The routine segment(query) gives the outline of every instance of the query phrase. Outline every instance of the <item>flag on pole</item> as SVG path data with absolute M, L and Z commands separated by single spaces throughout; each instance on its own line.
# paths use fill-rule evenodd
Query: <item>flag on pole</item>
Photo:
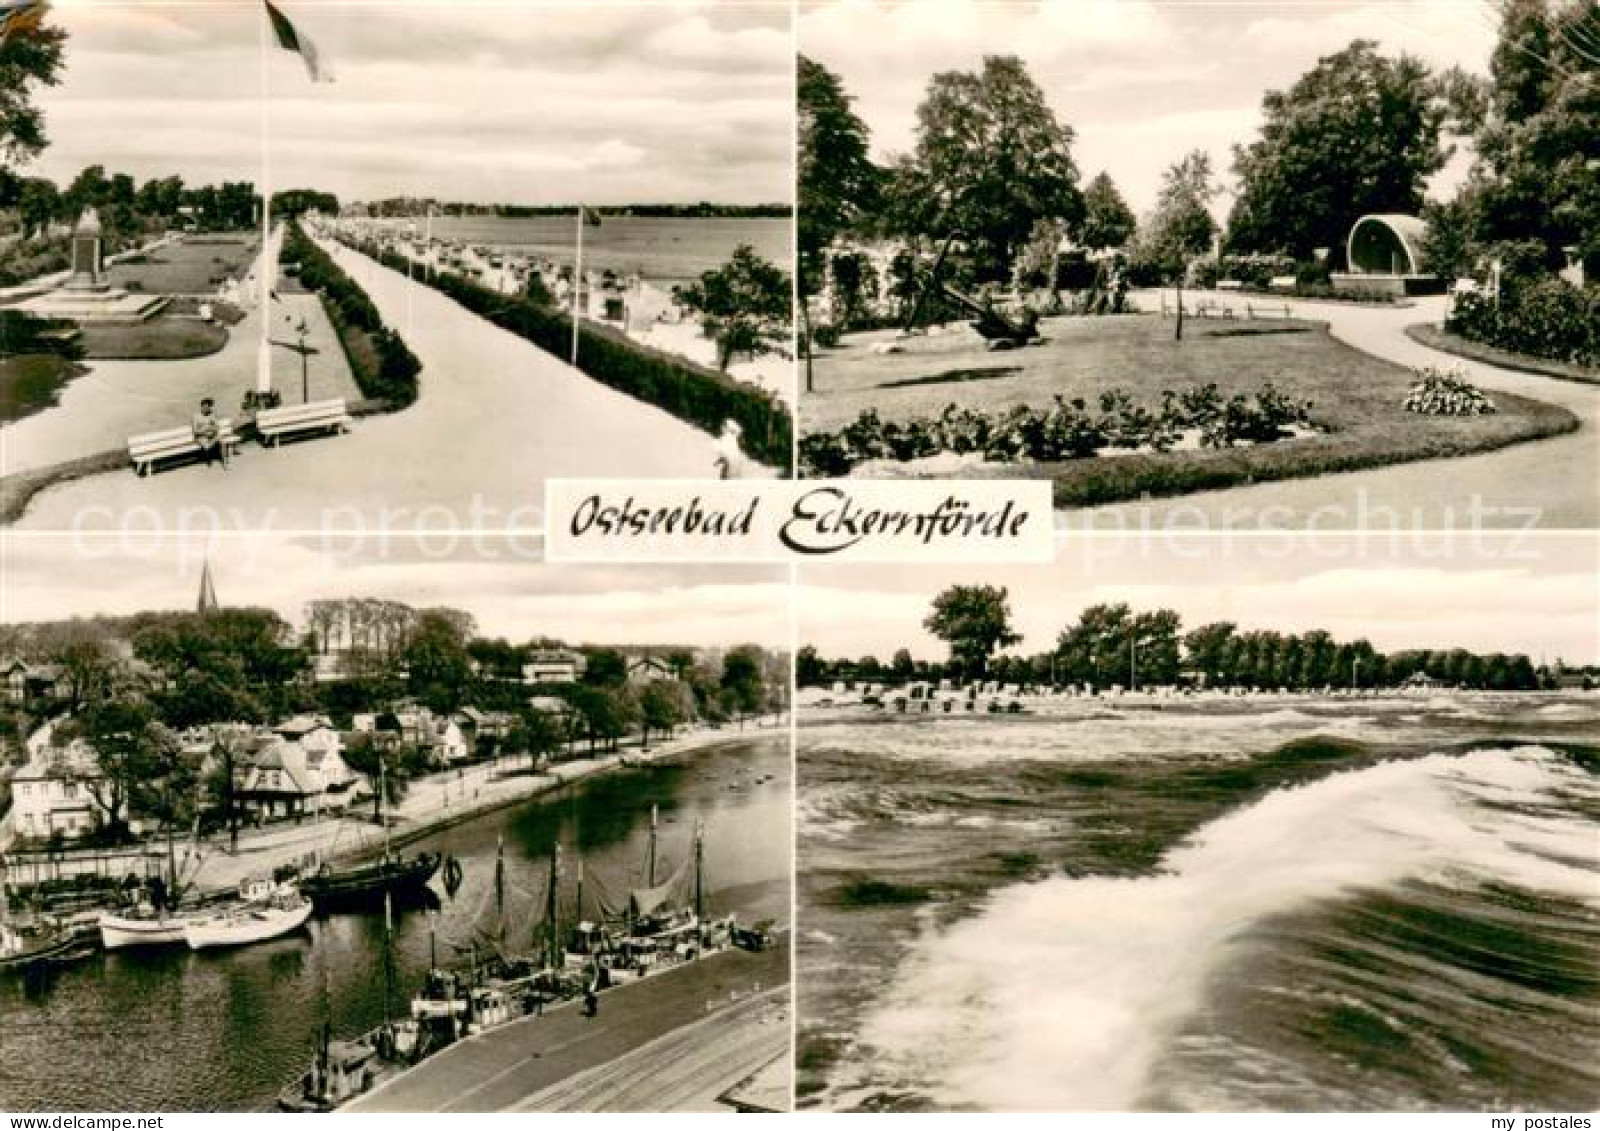
M 270 23 L 280 47 L 300 55 L 313 82 L 333 82 L 332 70 L 323 62 L 319 51 L 311 40 L 302 32 L 269 0 L 263 0 Z
M 600 214 L 587 206 L 580 204 L 579 208 L 581 217 L 584 225 L 589 226 L 601 226 L 602 223 Z
M 37 30 L 49 5 L 43 0 L 0 0 L 0 45 L 4 44 L 15 34 L 26 31 Z

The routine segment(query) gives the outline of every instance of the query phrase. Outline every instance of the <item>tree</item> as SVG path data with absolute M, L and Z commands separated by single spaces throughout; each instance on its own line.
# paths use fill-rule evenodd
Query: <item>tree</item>
M 58 85 L 66 33 L 58 27 L 41 25 L 19 29 L 0 42 L 0 172 L 9 164 L 25 164 L 42 152 L 48 143 L 42 114 L 33 101 L 37 88 Z
M 648 746 L 651 730 L 658 731 L 669 738 L 675 728 L 687 720 L 687 716 L 683 706 L 682 685 L 675 681 L 653 680 L 645 685 L 639 696 L 640 722 L 643 745 Z
M 896 650 L 892 659 L 892 669 L 897 679 L 904 681 L 912 679 L 915 674 L 915 664 L 908 648 L 903 647 Z
M 724 657 L 720 683 L 725 705 L 741 725 L 746 717 L 760 712 L 766 700 L 764 668 L 761 649 L 754 645 L 742 645 L 733 649 Z
M 405 797 L 408 773 L 402 768 L 399 750 L 379 741 L 372 733 L 360 733 L 351 737 L 344 747 L 342 757 L 351 769 L 367 778 L 372 790 L 374 821 L 381 821 L 384 806 L 393 807 Z
M 617 687 L 623 685 L 627 678 L 627 659 L 619 650 L 608 648 L 597 648 L 587 652 L 583 681 L 586 685 L 598 687 Z
M 1107 173 L 1102 171 L 1084 189 L 1084 218 L 1079 239 L 1084 246 L 1094 249 L 1115 248 L 1124 246 L 1136 230 L 1136 218 Z
M 447 609 L 427 609 L 419 613 L 404 653 L 411 691 L 433 709 L 442 712 L 454 711 L 463 704 L 471 680 L 471 667 L 467 644 L 471 629 L 471 618 L 466 614 Z
M 819 655 L 817 649 L 811 645 L 803 645 L 796 654 L 795 673 L 796 685 L 800 687 L 816 686 L 826 682 L 828 674 L 828 665 Z
M 148 704 L 138 699 L 121 697 L 99 701 L 77 717 L 72 728 L 93 753 L 98 773 L 88 773 L 75 766 L 66 771 L 69 779 L 80 785 L 95 802 L 108 833 L 114 840 L 127 835 L 128 817 L 144 783 L 154 780 L 160 767 L 158 747 L 164 740 L 162 729 Z
M 1192 258 L 1207 251 L 1211 247 L 1217 228 L 1209 210 L 1210 203 L 1217 194 L 1209 154 L 1195 149 L 1165 171 L 1155 210 L 1139 228 L 1133 259 L 1165 278 L 1181 278 Z
M 717 367 L 725 372 L 735 355 L 758 356 L 771 352 L 779 343 L 787 341 L 791 332 L 793 301 L 789 277 L 780 268 L 757 255 L 752 246 L 741 243 L 724 266 L 703 273 L 698 281 L 674 290 L 679 302 L 687 309 L 701 315 L 702 330 L 717 343 Z
M 861 214 L 874 210 L 881 173 L 869 158 L 868 129 L 851 108 L 851 100 L 838 77 L 821 64 L 801 55 L 797 67 L 798 152 L 797 173 L 797 242 L 799 281 L 802 297 L 819 292 L 824 250 Z
M 1059 219 L 1074 228 L 1083 217 L 1083 201 L 1077 186 L 1078 172 L 1071 155 L 1072 129 L 1059 121 L 1019 57 L 987 56 L 978 73 L 952 71 L 935 74 L 917 111 L 917 140 L 913 164 L 896 172 L 896 193 L 903 198 L 912 193 L 924 203 L 900 219 L 916 225 L 907 234 L 942 238 L 958 232 L 975 255 L 977 281 L 1005 281 L 1011 277 L 1013 259 L 1040 219 Z
M 926 630 L 949 645 L 952 659 L 965 675 L 976 676 L 983 673 L 995 650 L 1019 643 L 1021 638 L 1012 628 L 1007 588 L 986 585 L 953 585 L 937 595 L 923 624 Z
M 1242 183 L 1229 220 L 1228 246 L 1235 251 L 1289 254 L 1308 261 L 1316 248 L 1330 248 L 1335 262 L 1342 262 L 1344 241 L 1355 220 L 1364 214 L 1391 212 L 1414 214 L 1421 208 L 1425 179 L 1443 166 L 1447 154 L 1439 142 L 1449 100 L 1422 62 L 1404 55 L 1395 60 L 1379 55 L 1375 41 L 1357 39 L 1341 52 L 1324 57 L 1287 91 L 1268 91 L 1263 100 L 1263 122 L 1258 140 L 1235 149 L 1234 171 Z
M 1600 135 L 1600 7 L 1590 0 L 1504 0 L 1499 40 L 1489 66 L 1493 80 L 1487 107 L 1474 138 L 1478 158 L 1471 187 L 1479 243 L 1539 239 L 1549 266 L 1562 265 L 1565 247 L 1577 247 L 1591 278 L 1600 275 L 1600 164 L 1593 159 L 1594 139 Z

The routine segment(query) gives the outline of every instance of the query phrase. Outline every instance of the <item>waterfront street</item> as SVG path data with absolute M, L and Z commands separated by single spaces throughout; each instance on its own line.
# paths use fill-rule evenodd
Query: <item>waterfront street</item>
M 449 1048 L 348 1108 L 353 1112 L 488 1112 L 522 1108 L 523 1101 L 534 1100 L 533 1109 L 546 1109 L 547 1089 L 585 1070 L 614 1061 L 694 1021 L 716 1018 L 719 1010 L 731 1010 L 728 1026 L 737 1026 L 749 1016 L 737 1003 L 788 982 L 790 949 L 786 941 L 763 952 L 726 951 L 672 971 L 602 993 L 597 1015 L 585 1017 L 576 1001 L 540 1017 L 523 1019 Z M 724 1088 L 758 1066 L 740 1059 L 733 1064 Z M 606 1100 L 606 1110 L 658 1110 L 653 1107 L 617 1106 Z M 723 1075 L 714 1062 L 701 1071 L 708 1080 Z M 694 1057 L 693 1049 L 679 1046 L 674 1051 L 678 1057 Z M 713 1019 L 706 1037 L 714 1037 L 717 1024 Z

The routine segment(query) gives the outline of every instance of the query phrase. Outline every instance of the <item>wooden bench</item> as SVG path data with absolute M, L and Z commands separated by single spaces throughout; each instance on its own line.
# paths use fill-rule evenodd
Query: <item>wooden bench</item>
M 127 451 L 138 475 L 149 476 L 156 464 L 164 460 L 174 460 L 200 455 L 201 449 L 195 438 L 192 426 L 178 428 L 133 436 L 127 440 Z M 230 419 L 218 419 L 218 440 L 225 452 L 237 451 L 240 441 Z
M 349 430 L 350 418 L 344 398 L 262 410 L 257 413 L 255 423 L 262 442 L 268 446 L 277 446 L 283 437 L 303 433 L 326 431 L 335 434 Z

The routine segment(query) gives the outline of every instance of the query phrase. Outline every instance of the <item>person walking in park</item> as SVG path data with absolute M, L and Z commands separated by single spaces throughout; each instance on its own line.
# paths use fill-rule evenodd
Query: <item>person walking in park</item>
M 222 441 L 220 420 L 214 415 L 214 401 L 210 397 L 202 399 L 199 410 L 192 422 L 192 431 L 205 463 L 208 467 L 214 461 L 220 461 L 225 470 L 228 466 L 226 447 Z

